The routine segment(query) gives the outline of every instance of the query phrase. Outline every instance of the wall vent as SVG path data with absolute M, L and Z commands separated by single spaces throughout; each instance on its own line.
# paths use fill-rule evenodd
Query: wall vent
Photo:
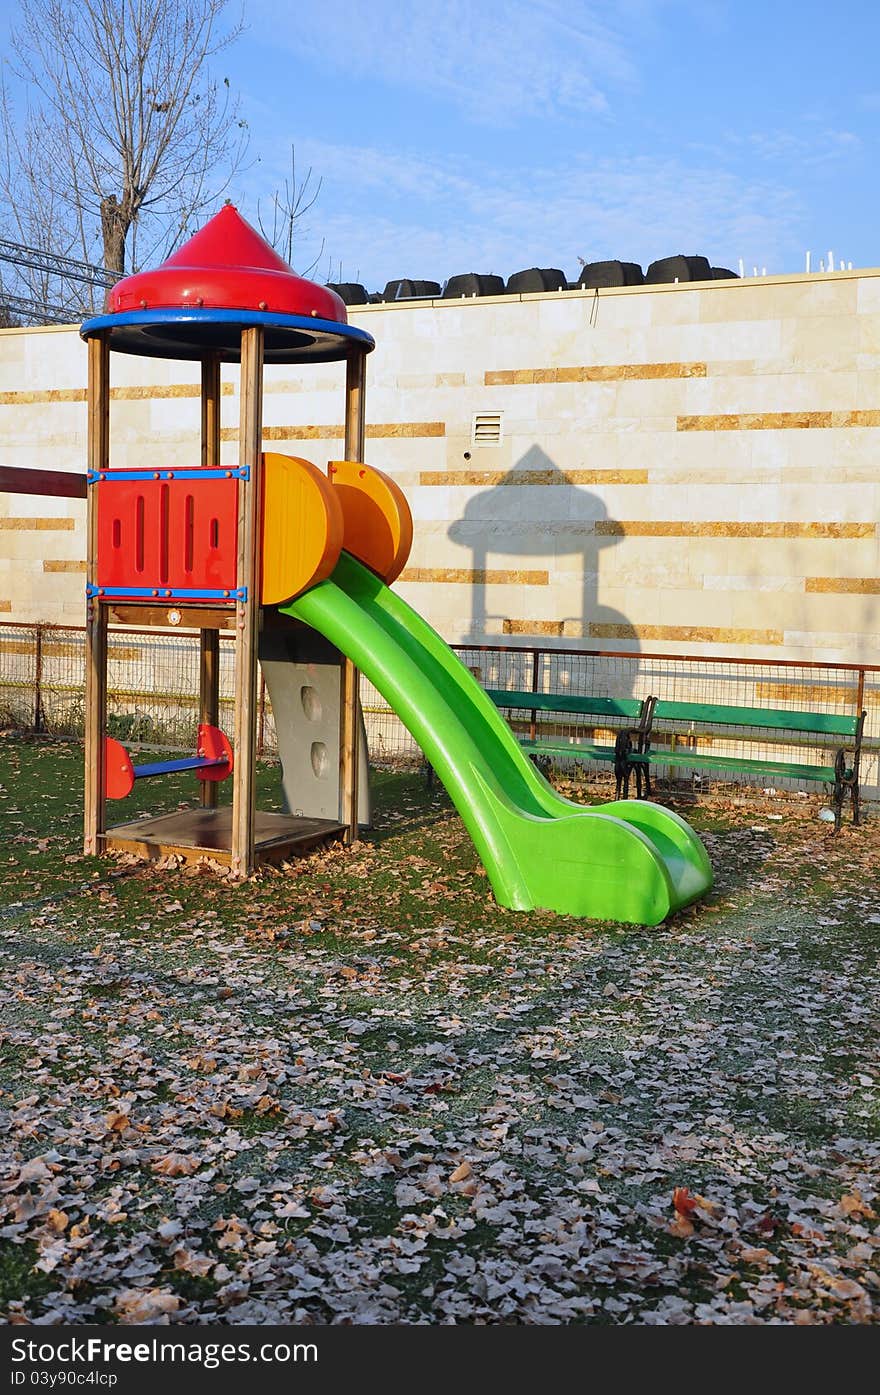
M 473 414 L 472 427 L 472 443 L 475 447 L 488 446 L 501 446 L 503 438 L 503 414 L 499 412 L 489 413 L 477 413 Z

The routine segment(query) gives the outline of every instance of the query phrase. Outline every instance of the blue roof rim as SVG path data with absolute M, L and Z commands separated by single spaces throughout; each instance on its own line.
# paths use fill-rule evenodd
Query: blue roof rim
M 230 324 L 245 328 L 259 326 L 324 335 L 339 342 L 339 358 L 346 357 L 346 345 L 359 345 L 367 354 L 375 348 L 375 339 L 368 332 L 355 326 L 312 316 L 302 316 L 241 309 L 181 307 L 162 308 L 103 314 L 92 317 L 82 323 L 79 332 L 82 339 L 86 340 L 106 329 L 133 327 L 159 327 L 166 325 Z M 294 353 L 289 361 L 307 360 L 311 356 Z M 143 357 L 173 357 L 167 353 L 156 355 L 144 352 Z M 191 347 L 198 347 L 198 337 L 194 336 Z

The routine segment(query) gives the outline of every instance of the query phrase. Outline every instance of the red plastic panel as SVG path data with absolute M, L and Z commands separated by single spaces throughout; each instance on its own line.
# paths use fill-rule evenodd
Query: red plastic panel
M 168 481 L 169 542 L 168 547 L 168 586 L 175 587 L 234 588 L 236 583 L 238 482 L 234 480 Z
M 98 537 L 97 586 L 111 588 L 200 589 L 233 590 L 236 584 L 238 480 L 232 479 L 131 480 L 114 478 L 111 470 L 98 486 Z
M 105 737 L 105 786 L 107 799 L 124 799 L 132 790 L 135 780 L 134 769 L 130 757 L 122 744 L 111 737 Z
M 233 750 L 231 744 L 223 732 L 218 728 L 209 724 L 199 724 L 197 756 L 209 759 L 219 759 L 225 756 L 228 763 L 224 765 L 199 769 L 195 772 L 198 779 L 214 782 L 224 781 L 233 772 Z

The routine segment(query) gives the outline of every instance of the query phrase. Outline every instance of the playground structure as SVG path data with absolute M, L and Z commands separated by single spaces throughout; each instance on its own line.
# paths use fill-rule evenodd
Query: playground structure
M 128 849 L 148 858 L 174 852 L 187 858 L 214 857 L 245 877 L 259 864 L 339 836 L 351 842 L 369 816 L 365 741 L 357 697 L 358 671 L 363 671 L 408 727 L 451 796 L 483 862 L 496 898 L 504 906 L 653 924 L 705 893 L 713 879 L 705 848 L 683 819 L 658 805 L 626 799 L 587 809 L 559 796 L 524 753 L 492 700 L 429 625 L 391 589 L 413 542 L 411 514 L 398 485 L 363 462 L 365 365 L 373 338 L 347 323 L 345 307 L 334 293 L 298 277 L 229 205 L 159 268 L 126 278 L 110 293 L 108 311 L 81 326 L 88 348 L 88 503 L 85 851 Z M 200 634 L 199 738 L 196 756 L 137 768 L 122 747 L 106 737 L 108 626 L 112 623 L 196 628 Z M 201 463 L 191 469 L 115 469 L 110 458 L 110 351 L 194 360 L 201 364 Z M 263 364 L 345 361 L 344 457 L 322 473 L 310 461 L 262 451 Z M 129 792 L 135 780 L 171 771 L 192 768 L 202 784 L 200 807 L 107 828 L 106 800 Z M 288 813 L 257 812 L 254 795 L 258 661 L 262 662 L 279 732 Z M 239 464 L 225 468 L 220 461 L 220 363 L 240 363 Z M 218 729 L 219 629 L 235 633 L 235 717 L 231 744 Z M 232 779 L 232 809 L 216 807 L 217 784 Z
M 365 355 L 375 346 L 370 336 L 347 324 L 343 304 L 334 293 L 297 277 L 229 204 L 160 268 L 123 279 L 109 294 L 107 312 L 81 326 L 88 348 L 88 502 L 85 850 L 92 853 L 124 849 L 149 858 L 172 852 L 185 858 L 210 856 L 246 876 L 258 865 L 339 835 L 352 840 L 370 812 L 355 667 L 329 646 L 305 642 L 301 627 L 277 611 L 277 604 L 330 575 L 346 534 L 380 570 L 394 559 L 374 552 L 387 536 L 397 538 L 405 561 L 409 512 L 398 491 L 363 464 Z M 195 757 L 138 767 L 106 732 L 108 626 L 112 623 L 198 628 L 200 636 L 199 739 Z M 191 468 L 146 470 L 113 468 L 109 425 L 110 355 L 114 352 L 199 361 L 201 368 L 201 460 Z M 262 451 L 263 365 L 345 360 L 345 459 L 324 476 L 308 462 Z M 299 775 L 287 814 L 257 812 L 254 791 L 258 661 L 262 652 L 271 696 L 287 717 L 288 745 L 307 753 L 305 770 L 285 750 L 285 791 Z M 106 799 L 125 797 L 135 780 L 191 768 L 201 783 L 200 808 L 108 827 Z M 228 469 L 220 463 L 222 363 L 240 363 L 239 464 Z M 234 727 L 230 742 L 219 730 L 219 635 L 222 628 L 235 631 Z M 217 805 L 217 784 L 232 779 L 232 808 Z M 363 518 L 373 521 L 374 537 L 365 536 Z

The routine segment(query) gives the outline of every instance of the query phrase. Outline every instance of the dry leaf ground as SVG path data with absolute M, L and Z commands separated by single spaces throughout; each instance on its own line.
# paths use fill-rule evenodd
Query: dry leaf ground
M 499 910 L 443 792 L 428 794 L 418 775 L 378 774 L 376 826 L 364 842 L 234 886 L 209 873 L 91 861 L 78 854 L 81 751 L 75 745 L 0 740 L 0 1132 L 0 1312 L 8 1323 L 438 1323 L 867 1324 L 880 1312 L 877 997 L 880 932 L 880 817 L 832 838 L 813 798 L 767 800 L 720 790 L 680 807 L 706 837 L 719 882 L 708 900 L 655 930 Z M 185 777 L 137 790 L 125 810 L 170 808 L 193 795 Z M 263 770 L 264 800 L 277 798 L 277 771 Z

